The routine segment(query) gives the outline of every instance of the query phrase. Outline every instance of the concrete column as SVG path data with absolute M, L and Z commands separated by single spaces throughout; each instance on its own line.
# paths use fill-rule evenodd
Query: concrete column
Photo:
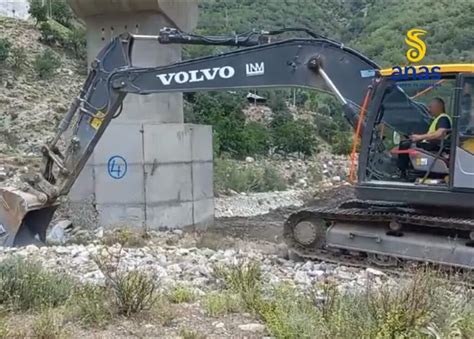
M 96 210 L 99 225 L 109 227 L 127 226 L 157 228 L 173 228 L 194 225 L 206 226 L 213 222 L 212 163 L 212 130 L 205 126 L 191 126 L 183 124 L 183 102 L 181 93 L 172 94 L 128 95 L 124 102 L 122 114 L 110 124 L 91 158 L 70 194 L 72 205 L 79 206 L 84 212 L 84 200 Z M 161 27 L 173 26 L 188 32 L 195 27 L 197 19 L 197 1 L 147 0 L 68 0 L 77 15 L 85 20 L 87 27 L 87 47 L 89 63 L 93 60 L 99 51 L 115 36 L 124 32 L 157 35 Z M 181 47 L 177 45 L 163 45 L 150 41 L 138 41 L 134 46 L 132 57 L 133 64 L 141 67 L 164 65 L 179 61 L 181 57 Z M 193 141 L 199 134 L 202 147 L 208 148 L 205 157 L 193 157 Z M 205 194 L 195 194 L 195 186 L 204 186 Z M 206 170 L 200 169 L 199 164 L 208 163 Z M 174 158 L 167 157 L 168 153 L 178 156 Z M 196 207 L 206 213 L 196 213 Z

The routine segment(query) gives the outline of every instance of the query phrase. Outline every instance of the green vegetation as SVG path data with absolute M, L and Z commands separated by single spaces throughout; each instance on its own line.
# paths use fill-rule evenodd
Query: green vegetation
M 255 192 L 278 191 L 286 190 L 287 183 L 285 181 L 274 168 L 269 165 L 262 167 L 255 167 L 250 164 L 242 165 L 235 160 L 223 158 L 219 158 L 214 161 L 214 183 L 216 192 L 226 192 L 230 190 L 238 192 Z
M 107 299 L 107 294 L 104 288 L 88 284 L 80 286 L 74 291 L 71 299 L 71 303 L 70 303 L 74 316 L 78 318 L 83 325 L 95 325 L 100 326 L 106 323 L 112 316 L 111 306 Z
M 25 67 L 26 67 L 28 58 L 26 50 L 24 47 L 15 47 L 11 49 L 10 58 L 10 62 L 12 69 L 18 72 L 22 71 Z
M 277 151 L 281 151 L 286 154 L 293 153 L 300 153 L 306 156 L 312 155 L 315 145 L 314 127 L 309 123 L 303 120 L 289 120 L 274 128 L 274 143 Z
M 111 231 L 105 232 L 104 236 L 101 240 L 104 245 L 111 246 L 115 244 L 119 244 L 123 247 L 142 247 L 146 245 L 146 241 L 149 237 L 147 233 L 143 232 L 134 231 L 126 229 L 117 229 Z
M 51 309 L 43 310 L 35 320 L 32 327 L 33 334 L 35 338 L 40 338 L 44 339 L 51 338 L 62 338 L 66 336 L 66 332 L 63 327 L 63 323 L 64 319 L 62 314 L 56 310 Z
M 55 307 L 64 304 L 68 299 L 73 285 L 70 279 L 61 275 L 51 273 L 43 269 L 38 263 L 17 258 L 11 258 L 0 263 L 0 304 L 12 310 L 37 310 L 46 307 Z
M 40 26 L 40 31 L 42 35 L 40 40 L 44 43 L 53 47 L 60 47 L 82 62 L 86 59 L 86 46 L 85 29 L 76 19 L 71 9 L 65 0 L 49 0 L 45 1 L 39 0 L 30 0 L 30 8 L 29 12 Z
M 72 27 L 71 21 L 75 18 L 71 9 L 65 0 L 29 0 L 30 4 L 29 13 L 36 21 L 37 24 L 48 20 L 48 17 L 56 21 L 62 25 L 66 27 Z
M 210 293 L 206 295 L 203 301 L 203 306 L 208 316 L 215 317 L 233 313 L 243 312 L 245 308 L 243 304 L 239 294 L 234 293 L 227 291 L 219 292 Z
M 46 48 L 42 53 L 37 55 L 34 61 L 34 69 L 37 75 L 41 79 L 47 79 L 52 77 L 61 65 L 61 60 L 58 54 L 49 48 Z
M 166 294 L 167 299 L 172 303 L 178 304 L 183 303 L 189 303 L 194 301 L 196 297 L 193 291 L 189 287 L 179 284 L 175 286 L 169 291 Z
M 204 339 L 207 337 L 197 331 L 187 328 L 182 328 L 180 331 L 180 337 L 184 339 Z
M 114 303 L 118 313 L 127 316 L 141 312 L 152 308 L 157 299 L 157 286 L 153 279 L 147 276 L 144 272 L 138 271 L 131 271 L 131 272 L 111 274 L 107 274 L 108 281 L 113 293 L 113 303 Z
M 474 296 L 468 287 L 462 288 L 458 285 L 452 284 L 447 280 L 441 280 L 439 275 L 426 270 L 414 271 L 412 277 L 396 286 L 392 285 L 373 286 L 369 283 L 363 290 L 342 292 L 333 284 L 329 282 L 314 286 L 311 290 L 304 293 L 290 285 L 282 284 L 266 289 L 258 263 L 241 261 L 234 265 L 216 268 L 215 274 L 223 283 L 224 292 L 211 295 L 205 299 L 205 308 L 209 315 L 225 314 L 241 307 L 259 316 L 266 325 L 271 335 L 277 338 L 445 338 L 471 338 L 474 334 Z M 240 297 L 240 301 L 232 299 L 236 296 Z M 227 303 L 233 305 L 228 308 Z
M 36 20 L 36 24 L 47 20 L 47 8 L 44 4 L 44 0 L 30 0 L 29 14 Z
M 235 264 L 215 267 L 214 273 L 221 290 L 211 292 L 199 300 L 208 317 L 218 317 L 233 313 L 251 313 L 266 325 L 268 334 L 277 338 L 474 338 L 474 294 L 468 285 L 451 282 L 449 276 L 425 269 L 414 270 L 408 278 L 375 285 L 370 280 L 364 288 L 342 291 L 331 281 L 322 282 L 303 290 L 287 283 L 269 285 L 257 261 L 238 260 Z M 175 304 L 194 301 L 197 297 L 186 287 L 178 285 L 163 296 L 158 293 L 156 283 L 144 273 L 137 271 L 122 273 L 117 271 L 117 263 L 104 261 L 99 265 L 106 277 L 107 287 L 75 283 L 67 276 L 46 271 L 37 262 L 11 257 L 0 264 L 0 336 L 5 337 L 22 337 L 55 338 L 67 336 L 71 323 L 87 328 L 107 325 L 120 316 L 131 317 L 140 313 L 139 319 L 149 321 L 156 320 L 163 326 L 170 326 L 176 317 Z M 9 316 L 18 324 L 18 316 L 34 314 L 24 327 L 9 327 Z M 183 328 L 180 336 L 192 338 L 201 337 L 199 333 Z
M 9 56 L 11 48 L 11 43 L 8 39 L 4 38 L 1 38 L 0 41 L 0 65 L 1 65 L 6 62 L 6 61 Z

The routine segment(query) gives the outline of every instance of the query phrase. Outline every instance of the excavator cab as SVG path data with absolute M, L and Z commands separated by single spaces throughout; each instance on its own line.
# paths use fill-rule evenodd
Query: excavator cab
M 363 142 L 368 151 L 365 158 L 365 163 L 360 163 L 359 180 L 363 198 L 375 192 L 375 199 L 394 201 L 406 201 L 410 203 L 424 205 L 459 206 L 459 202 L 455 197 L 465 196 L 469 190 L 474 190 L 474 110 L 472 102 L 474 79 L 474 67 L 470 65 L 441 65 L 439 76 L 435 79 L 423 79 L 393 80 L 389 70 L 380 70 L 381 78 L 373 97 L 370 108 L 371 115 L 366 124 L 373 127 L 365 130 Z M 436 147 L 426 147 L 422 142 L 410 143 L 409 139 L 410 135 L 427 133 L 432 120 L 428 112 L 427 105 L 435 97 L 444 99 L 447 114 L 450 116 L 451 129 L 446 137 L 437 141 Z M 408 169 L 406 177 L 401 173 L 400 160 L 404 158 L 408 160 Z M 378 187 L 393 188 L 393 194 L 378 195 Z M 464 200 L 465 207 L 472 208 L 471 199 Z M 409 143 L 408 147 L 399 147 L 404 143 Z

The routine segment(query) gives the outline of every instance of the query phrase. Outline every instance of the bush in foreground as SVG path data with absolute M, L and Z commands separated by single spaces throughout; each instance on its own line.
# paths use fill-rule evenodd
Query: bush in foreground
M 277 338 L 433 338 L 474 338 L 474 294 L 469 289 L 454 282 L 450 282 L 427 270 L 416 271 L 409 279 L 399 281 L 398 285 L 388 284 L 376 287 L 368 283 L 364 290 L 341 292 L 334 283 L 326 282 L 305 292 L 287 284 L 282 284 L 272 287 L 264 288 L 262 277 L 257 263 L 239 262 L 238 264 L 217 268 L 216 274 L 224 283 L 224 293 L 237 293 L 241 301 L 231 301 L 237 305 L 244 305 L 245 309 L 256 314 L 266 325 L 271 335 Z M 229 313 L 226 306 L 227 300 L 214 295 L 205 301 L 206 312 L 211 315 Z
M 38 263 L 17 258 L 11 258 L 0 263 L 0 303 L 8 308 L 15 310 L 36 310 L 48 307 L 56 307 L 64 304 L 70 296 L 73 285 L 72 281 L 67 277 L 49 272 L 44 269 Z

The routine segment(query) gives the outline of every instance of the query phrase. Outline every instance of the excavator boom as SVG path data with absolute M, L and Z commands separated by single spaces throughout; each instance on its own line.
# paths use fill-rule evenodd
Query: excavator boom
M 44 242 L 47 227 L 52 218 L 60 197 L 67 195 L 110 122 L 118 114 L 126 94 L 146 95 L 154 93 L 200 91 L 247 88 L 289 87 L 294 86 L 326 91 L 335 94 L 343 105 L 346 117 L 354 126 L 357 121 L 359 106 L 378 66 L 367 58 L 335 41 L 313 34 L 313 39 L 293 39 L 269 43 L 259 34 L 251 33 L 246 36 L 232 37 L 214 37 L 200 38 L 171 29 L 164 29 L 159 36 L 134 36 L 126 33 L 114 39 L 98 54 L 80 93 L 61 122 L 54 139 L 42 148 L 44 158 L 42 172 L 24 177 L 25 186 L 21 188 L 0 188 L 0 222 L 6 236 L 5 245 L 26 244 L 36 238 Z M 134 42 L 138 39 L 153 40 L 157 43 L 194 43 L 248 47 L 216 56 L 206 57 L 153 68 L 135 67 L 131 58 Z M 72 129 L 72 136 L 65 138 L 65 131 Z M 60 140 L 66 141 L 66 147 L 61 149 Z

